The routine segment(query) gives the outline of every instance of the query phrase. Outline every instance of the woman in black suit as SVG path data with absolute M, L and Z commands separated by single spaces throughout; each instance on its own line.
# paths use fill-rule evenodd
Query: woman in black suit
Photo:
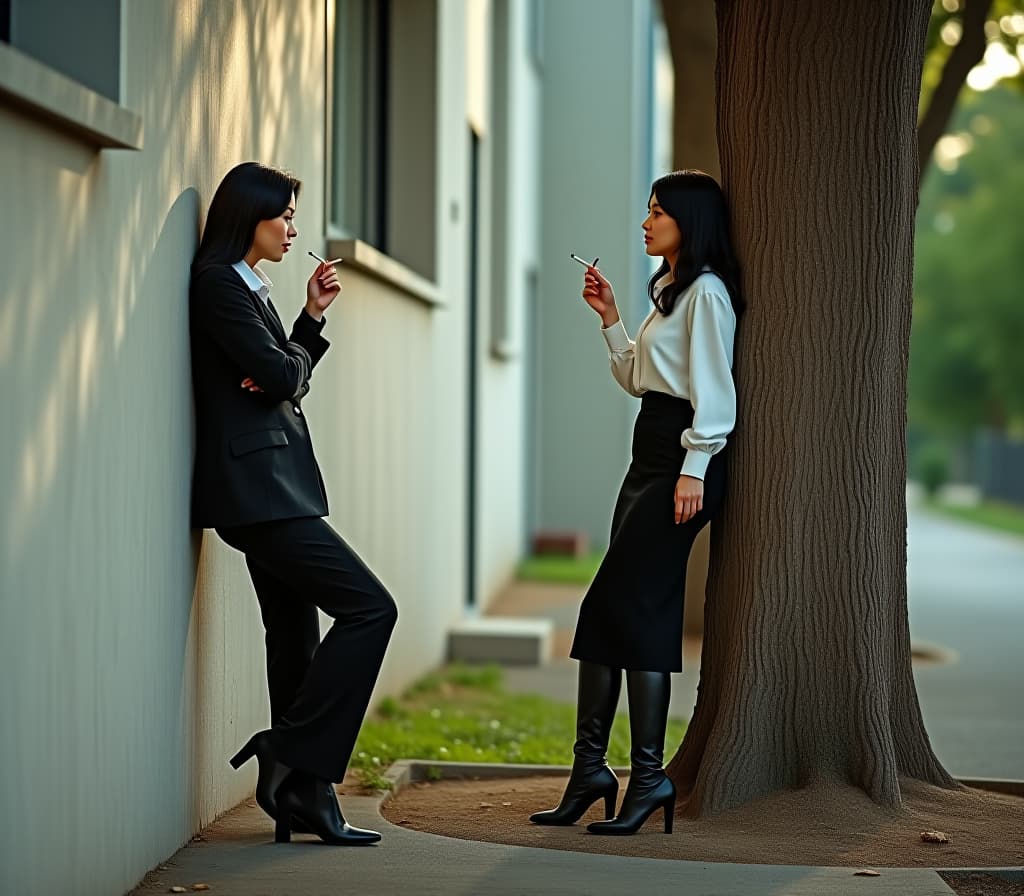
M 308 391 L 312 371 L 330 345 L 323 337 L 324 313 L 341 290 L 335 268 L 320 263 L 307 283 L 305 304 L 288 335 L 270 297 L 271 284 L 258 263 L 283 259 L 297 234 L 293 222 L 300 182 L 286 173 L 251 161 L 237 166 L 226 175 L 213 197 L 201 242 L 193 261 L 190 292 L 190 324 L 196 415 L 196 440 L 192 510 L 194 526 L 215 529 L 225 542 L 244 553 L 260 606 L 265 632 L 272 727 L 254 735 L 231 761 L 235 768 L 254 756 L 259 760 L 256 801 L 276 822 L 276 840 L 288 841 L 292 830 L 311 832 L 331 844 L 354 845 L 376 842 L 381 835 L 346 824 L 332 786 L 342 780 L 398 614 L 393 599 L 367 567 L 323 519 L 329 509 L 301 401 Z M 321 643 L 317 607 L 335 620 Z
M 530 816 L 534 824 L 573 825 L 596 800 L 605 799 L 606 820 L 590 823 L 588 831 L 595 834 L 633 834 L 658 808 L 664 810 L 665 832 L 671 832 L 676 790 L 662 769 L 671 672 L 681 670 L 681 643 L 687 559 L 695 537 L 718 510 L 724 497 L 726 441 L 735 424 L 736 398 L 731 369 L 737 316 L 741 309 L 738 267 L 730 240 L 726 201 L 714 178 L 691 169 L 667 174 L 654 182 L 643 227 L 646 253 L 663 260 L 647 286 L 653 308 L 632 342 L 619 318 L 612 286 L 596 267 L 587 267 L 582 296 L 600 317 L 614 377 L 627 392 L 642 399 L 633 434 L 632 460 L 616 501 L 608 551 L 583 601 L 571 654 L 579 663 L 577 731 L 571 777 L 559 807 Z M 624 670 L 627 684 L 631 742 L 631 775 L 619 813 L 611 819 L 619 784 L 604 759 Z

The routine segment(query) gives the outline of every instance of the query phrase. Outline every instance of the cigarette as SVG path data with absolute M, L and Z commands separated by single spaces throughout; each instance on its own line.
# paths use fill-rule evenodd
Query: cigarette
M 345 259 L 342 258 L 338 258 L 331 261 L 327 261 L 311 250 L 307 253 L 322 264 L 331 265 L 335 264 L 340 263 Z
M 582 265 L 586 267 L 595 267 L 600 259 L 596 257 L 592 263 L 586 261 L 573 253 L 570 253 L 570 257 Z

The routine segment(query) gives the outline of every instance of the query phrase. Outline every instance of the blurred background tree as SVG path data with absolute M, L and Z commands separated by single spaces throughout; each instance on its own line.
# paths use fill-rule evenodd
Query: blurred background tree
M 1019 0 L 935 0 L 930 20 L 923 71 L 918 132 L 920 169 L 923 175 L 927 172 L 936 144 L 948 128 L 965 84 L 970 90 L 985 91 L 1000 81 L 1024 88 L 1021 65 L 1024 33 L 1024 4 Z
M 945 0 L 935 3 L 929 31 L 929 49 L 924 68 L 919 139 L 922 154 L 922 178 L 916 236 L 914 306 L 908 391 L 910 457 L 933 457 L 936 443 L 944 444 L 951 457 L 950 473 L 953 479 L 974 480 L 974 445 L 980 429 L 1000 436 L 1024 436 L 1024 230 L 1020 225 L 1024 180 L 1024 6 L 1021 0 Z M 912 467 L 911 474 L 920 478 L 925 471 Z

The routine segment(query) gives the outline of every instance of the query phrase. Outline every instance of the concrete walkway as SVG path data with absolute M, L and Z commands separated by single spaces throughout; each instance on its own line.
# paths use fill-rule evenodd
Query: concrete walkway
M 243 805 L 203 832 L 204 839 L 182 849 L 133 894 L 164 894 L 174 885 L 209 884 L 211 896 L 335 896 L 352 893 L 361 896 L 522 896 L 529 893 L 556 896 L 620 896 L 631 893 L 659 894 L 674 893 L 701 896 L 949 896 L 952 892 L 935 872 L 925 869 L 879 869 L 880 877 L 855 877 L 852 869 L 785 866 L 717 864 L 616 857 L 464 841 L 411 831 L 388 823 L 376 812 L 376 798 L 343 798 L 346 815 L 353 824 L 374 827 L 385 835 L 380 845 L 361 848 L 327 847 L 309 838 L 287 845 L 273 844 L 271 824 L 259 809 Z
M 855 877 L 852 869 L 698 863 L 614 857 L 455 840 L 394 827 L 379 815 L 375 797 L 344 797 L 343 805 L 350 822 L 382 831 L 382 844 L 362 849 L 331 848 L 308 838 L 286 846 L 272 844 L 272 825 L 258 808 L 246 803 L 226 815 L 154 873 L 134 894 L 166 893 L 174 885 L 208 884 L 213 896 L 334 896 L 338 893 L 500 896 L 537 893 L 571 896 L 677 892 L 703 896 L 949 896 L 952 892 L 935 872 L 924 869 L 879 869 L 880 877 Z M 1024 622 L 1024 542 L 911 510 L 910 530 L 910 606 L 912 639 L 940 646 L 956 655 L 950 663 L 914 667 L 925 720 L 939 757 L 956 776 L 1024 778 L 1024 721 L 1018 694 L 1022 664 L 1020 642 Z M 563 659 L 540 669 L 508 669 L 505 683 L 510 689 L 540 693 L 572 703 L 575 693 L 575 664 Z M 520 595 L 533 615 L 548 615 L 563 632 L 574 623 L 579 593 L 572 588 Z M 697 664 L 689 659 L 684 672 L 674 679 L 673 713 L 689 716 L 697 681 Z

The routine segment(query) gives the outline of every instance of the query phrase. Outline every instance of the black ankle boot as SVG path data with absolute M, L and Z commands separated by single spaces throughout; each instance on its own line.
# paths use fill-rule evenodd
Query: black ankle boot
M 627 670 L 627 679 L 631 740 L 631 774 L 619 814 L 612 820 L 588 824 L 588 831 L 595 834 L 622 835 L 635 834 L 655 810 L 663 809 L 665 833 L 672 833 L 676 794 L 673 783 L 665 774 L 662 767 L 665 735 L 670 691 L 670 674 L 666 673 Z
M 555 808 L 530 815 L 531 822 L 542 825 L 574 825 L 595 801 L 603 797 L 605 801 L 605 818 L 612 818 L 618 789 L 618 780 L 606 763 L 605 756 L 621 684 L 621 671 L 582 660 L 579 666 L 576 739 L 574 747 L 574 760 L 571 775 L 560 804 Z
M 328 782 L 294 769 L 277 791 L 277 810 L 275 836 L 275 842 L 289 842 L 291 833 L 300 825 L 309 832 L 318 835 L 323 842 L 333 845 L 367 845 L 378 842 L 382 836 L 377 832 L 350 826 L 343 817 L 333 786 Z
M 260 807 L 272 818 L 276 818 L 276 793 L 281 784 L 291 771 L 291 768 L 276 760 L 271 743 L 269 729 L 253 735 L 250 739 L 230 761 L 233 768 L 237 769 L 254 756 L 258 759 L 259 769 L 256 791 L 256 800 Z

